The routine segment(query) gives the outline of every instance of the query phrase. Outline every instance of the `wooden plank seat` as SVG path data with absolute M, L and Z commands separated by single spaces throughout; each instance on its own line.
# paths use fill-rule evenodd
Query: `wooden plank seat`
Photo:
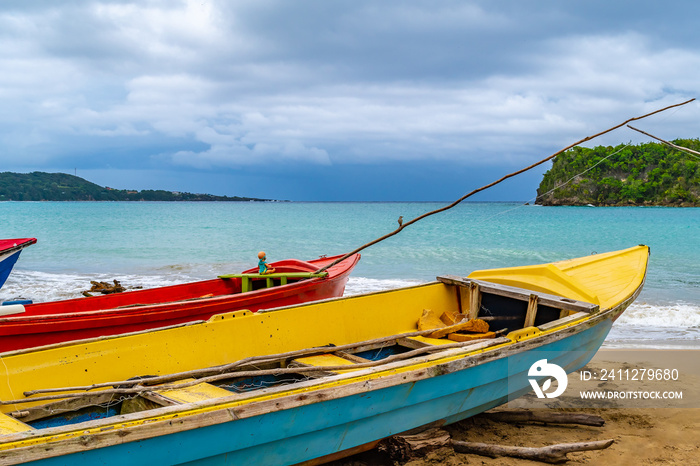
M 189 386 L 182 388 L 160 389 L 153 390 L 153 392 L 175 403 L 170 404 L 188 403 L 223 397 L 233 394 L 227 390 L 208 383 L 200 383 L 200 384 Z M 183 379 L 177 383 L 184 384 L 194 381 L 196 379 Z
M 269 274 L 251 273 L 229 274 L 217 276 L 223 279 L 240 278 L 242 287 L 241 292 L 245 293 L 253 290 L 252 283 L 254 279 L 265 279 L 266 288 L 270 288 L 274 286 L 274 280 L 278 279 L 281 285 L 287 285 L 289 278 L 299 279 L 324 277 L 328 275 L 328 272 L 315 273 L 313 272 L 291 272 L 287 273 L 273 273 Z
M 34 430 L 34 428 L 15 418 L 4 413 L 0 413 L 0 435 L 5 435 Z
M 350 367 L 359 362 L 364 358 L 354 357 L 351 359 L 338 354 L 326 353 L 311 356 L 296 358 L 291 361 L 290 362 L 287 367 L 313 367 L 336 366 L 349 366 L 348 370 L 340 370 L 321 372 L 308 375 L 313 378 L 351 372 L 359 369 L 354 369 Z
M 123 403 L 121 409 L 121 414 L 127 414 L 164 406 L 169 406 L 181 404 L 192 403 L 229 396 L 233 394 L 230 391 L 208 383 L 201 383 L 193 385 L 188 384 L 197 380 L 193 378 L 186 378 L 173 383 L 162 384 L 171 388 L 158 388 L 158 385 L 153 386 L 151 390 L 140 393 L 138 397 L 126 399 Z M 180 385 L 190 385 L 182 387 L 173 387 L 173 384 Z
M 432 346 L 450 344 L 454 342 L 448 339 L 439 339 L 420 336 L 415 337 L 409 337 L 398 340 L 398 344 L 406 347 L 415 349 L 422 348 L 428 346 Z

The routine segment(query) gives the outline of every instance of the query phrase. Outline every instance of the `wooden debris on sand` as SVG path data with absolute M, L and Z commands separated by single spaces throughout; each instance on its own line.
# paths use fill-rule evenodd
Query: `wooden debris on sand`
M 451 445 L 451 435 L 446 431 L 439 428 L 433 428 L 414 434 L 395 435 L 380 442 L 377 447 L 378 452 L 387 455 L 392 461 L 405 462 L 413 459 L 420 458 L 437 449 Z
M 389 457 L 392 461 L 401 463 L 423 457 L 429 453 L 443 447 L 448 447 L 459 453 L 474 454 L 496 458 L 505 456 L 549 463 L 562 463 L 568 461 L 567 453 L 606 449 L 614 443 L 613 439 L 572 443 L 553 444 L 540 447 L 526 447 L 461 441 L 452 439 L 450 433 L 433 424 L 422 429 L 417 429 L 382 440 L 377 447 L 378 452 Z M 606 422 L 601 417 L 579 413 L 535 412 L 523 410 L 498 410 L 479 415 L 498 422 L 541 422 L 550 424 L 575 424 L 601 427 Z
M 88 297 L 94 296 L 90 293 L 112 294 L 115 293 L 120 293 L 126 291 L 126 289 L 118 280 L 114 279 L 112 285 L 106 282 L 100 281 L 90 281 L 92 287 L 88 290 L 82 292 L 83 296 Z M 135 289 L 139 289 L 142 287 L 132 287 Z
M 506 456 L 550 463 L 562 463 L 568 461 L 567 453 L 575 452 L 606 449 L 614 443 L 613 439 L 606 440 L 563 444 L 556 444 L 537 448 L 531 447 L 521 447 L 458 441 L 452 441 L 452 445 L 455 450 L 460 453 L 469 453 L 496 458 L 497 457 Z
M 539 412 L 523 410 L 499 410 L 497 411 L 488 411 L 479 415 L 488 419 L 499 422 L 539 422 L 547 424 L 574 424 L 598 427 L 602 427 L 606 421 L 600 416 L 581 413 L 558 412 L 544 411 Z

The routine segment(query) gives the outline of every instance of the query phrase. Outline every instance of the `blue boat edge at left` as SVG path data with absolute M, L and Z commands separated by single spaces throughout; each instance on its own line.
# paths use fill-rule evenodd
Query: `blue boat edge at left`
M 15 265 L 23 249 L 37 242 L 36 238 L 23 238 L 25 239 L 9 240 L 3 240 L 4 242 L 15 241 L 21 241 L 21 243 L 15 243 L 11 246 L 5 248 L 0 251 L 0 288 L 4 285 Z

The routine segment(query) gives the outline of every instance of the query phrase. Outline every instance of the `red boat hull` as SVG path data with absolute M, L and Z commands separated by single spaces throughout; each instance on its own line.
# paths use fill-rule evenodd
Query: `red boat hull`
M 357 254 L 328 269 L 327 277 L 306 279 L 283 285 L 241 293 L 241 278 L 216 279 L 179 285 L 100 296 L 26 305 L 24 313 L 0 318 L 0 352 L 8 351 L 101 336 L 122 334 L 207 319 L 216 314 L 244 309 L 253 311 L 297 304 L 323 299 L 342 296 L 349 275 L 361 256 Z M 269 264 L 279 272 L 313 272 L 341 256 L 337 256 L 309 261 L 287 260 Z M 245 273 L 256 273 L 256 269 Z

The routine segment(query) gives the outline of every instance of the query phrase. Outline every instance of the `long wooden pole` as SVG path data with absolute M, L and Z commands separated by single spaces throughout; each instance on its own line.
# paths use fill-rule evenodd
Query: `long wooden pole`
M 192 381 L 177 384 L 163 385 L 156 387 L 145 386 L 138 383 L 152 382 L 155 378 L 141 380 L 129 387 L 102 390 L 99 394 L 136 394 L 156 390 L 182 389 L 203 383 L 213 382 L 234 377 L 241 378 L 269 375 L 327 372 L 346 370 L 354 370 L 382 366 L 387 364 L 412 358 L 423 354 L 473 346 L 477 349 L 482 349 L 502 344 L 508 340 L 504 338 L 496 338 L 492 339 L 483 339 L 449 343 L 438 345 L 422 347 L 406 352 L 387 357 L 383 359 L 348 365 L 324 366 L 301 366 L 222 373 L 202 377 Z M 75 393 L 66 393 L 14 400 L 0 400 L 0 405 L 10 405 L 28 402 L 49 401 L 78 398 L 92 395 L 92 393 L 79 392 Z M 97 385 L 88 387 L 68 387 L 61 389 L 67 391 L 93 389 Z M 25 393 L 41 393 L 56 392 L 55 388 L 46 390 L 38 390 Z M 109 386 L 123 387 L 116 382 L 110 382 Z M 330 351 L 336 348 L 325 348 Z M 108 384 L 99 384 L 103 386 Z
M 633 121 L 642 119 L 667 110 L 673 108 L 685 105 L 695 100 L 694 98 L 681 103 L 668 106 L 643 115 L 631 118 L 619 124 L 608 129 L 582 139 L 533 164 L 519 170 L 506 175 L 495 181 L 474 190 L 463 196 L 447 206 L 425 213 L 405 223 L 401 223 L 397 229 L 358 248 L 348 253 L 330 264 L 318 269 L 317 273 L 324 271 L 353 255 L 373 245 L 397 234 L 407 227 L 429 216 L 451 209 L 466 199 L 475 194 L 490 188 L 508 179 L 530 170 L 552 159 L 558 155 L 578 145 L 619 128 Z
M 231 372 L 242 366 L 258 365 L 317 354 L 332 353 L 350 350 L 363 346 L 370 346 L 392 342 L 400 339 L 428 335 L 436 331 L 436 328 L 403 333 L 337 346 L 325 346 L 292 351 L 284 353 L 249 357 L 229 364 L 165 375 L 138 379 L 108 382 L 83 386 L 78 386 L 32 390 L 23 392 L 25 397 L 30 397 L 36 394 L 52 393 L 70 391 L 87 391 L 114 386 L 128 387 L 135 385 L 155 385 L 174 381 L 179 379 L 204 377 L 212 375 Z M 444 344 L 432 348 L 446 348 Z M 0 406 L 5 402 L 0 401 Z M 35 398 L 28 401 L 36 401 Z

